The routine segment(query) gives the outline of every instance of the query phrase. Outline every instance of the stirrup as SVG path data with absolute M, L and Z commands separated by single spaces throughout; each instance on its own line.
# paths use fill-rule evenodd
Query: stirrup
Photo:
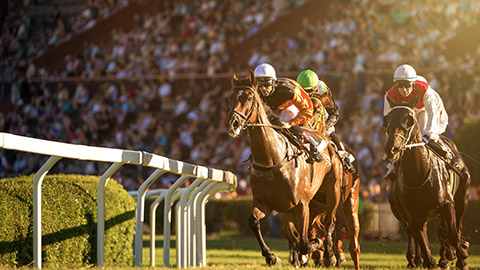
M 453 157 L 449 162 L 452 167 L 460 172 L 462 169 L 461 163 L 459 158 L 457 156 L 453 156 Z
M 352 173 L 352 174 L 356 172 L 356 170 L 354 166 L 353 167 L 353 163 L 352 165 L 349 160 L 347 160 L 345 161 L 346 167 L 347 172 Z
M 308 163 L 312 164 L 315 162 L 319 162 L 323 161 L 323 157 L 322 156 L 318 151 L 315 146 L 311 144 L 309 150 L 307 151 L 309 156 L 307 160 Z M 306 148 L 305 148 L 306 150 L 308 149 Z
M 386 180 L 392 183 L 394 182 L 397 176 L 394 170 L 394 165 L 390 163 L 387 166 L 388 170 L 385 175 L 384 178 Z
M 342 150 L 339 150 L 338 153 L 339 156 L 342 162 L 342 163 L 346 169 L 346 171 L 353 174 L 356 170 L 352 163 L 351 164 L 350 156 L 351 154 L 346 151 Z

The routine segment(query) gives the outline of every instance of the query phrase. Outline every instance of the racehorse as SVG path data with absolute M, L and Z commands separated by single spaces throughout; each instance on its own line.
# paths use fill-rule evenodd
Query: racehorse
M 360 253 L 360 247 L 358 239 L 360 229 L 358 216 L 359 198 L 359 191 L 360 181 L 357 173 L 350 173 L 342 170 L 344 179 L 340 179 L 340 181 L 345 181 L 342 199 L 339 206 L 343 209 L 343 218 L 338 211 L 337 220 L 333 238 L 337 267 L 341 267 L 341 263 L 346 258 L 341 258 L 343 252 L 341 249 L 341 231 L 340 229 L 341 221 L 345 222 L 349 239 L 349 248 L 350 254 L 355 266 L 355 269 L 359 269 Z M 321 238 L 325 236 L 325 228 L 322 222 L 322 218 L 325 212 L 325 193 L 319 192 L 310 203 L 311 215 L 316 217 L 310 225 L 310 239 Z M 289 242 L 290 254 L 289 258 L 293 266 L 300 266 L 305 264 L 307 260 L 299 257 L 295 248 L 296 244 L 299 241 L 297 232 L 291 222 L 292 216 L 286 213 L 279 213 L 282 224 L 283 231 Z M 320 266 L 323 259 L 322 250 L 312 252 L 311 256 L 316 266 Z M 354 166 L 358 169 L 356 162 L 354 162 Z
M 458 181 L 450 178 L 451 172 L 446 163 L 422 142 L 422 137 L 413 108 L 419 103 L 419 94 L 410 103 L 396 103 L 387 97 L 392 109 L 384 118 L 384 128 L 386 128 L 388 138 L 385 148 L 385 155 L 392 162 L 397 164 L 397 178 L 391 185 L 388 196 L 393 214 L 405 225 L 409 236 L 409 245 L 407 253 L 408 267 L 420 267 L 414 257 L 413 252 L 414 245 L 417 244 L 423 260 L 423 267 L 431 268 L 436 267 L 436 263 L 431 254 L 426 233 L 426 225 L 429 219 L 437 216 L 441 217 L 439 232 L 445 230 L 444 237 L 456 249 L 457 259 L 456 266 L 461 269 L 468 269 L 465 260 L 468 256 L 468 243 L 461 240 L 463 218 L 468 203 L 470 175 L 462 159 L 463 169 Z M 446 138 L 441 139 L 458 155 L 457 147 Z
M 335 264 L 334 260 L 332 236 L 335 224 L 337 207 L 340 200 L 341 184 L 334 175 L 341 173 L 342 165 L 332 146 L 327 143 L 325 149 L 318 149 L 324 160 L 311 164 L 307 163 L 304 154 L 280 132 L 283 128 L 272 123 L 270 119 L 278 119 L 260 97 L 257 91 L 257 85 L 252 69 L 247 78 L 239 79 L 233 74 L 232 81 L 233 91 L 230 97 L 229 111 L 226 126 L 230 136 L 237 137 L 245 128 L 251 152 L 250 182 L 253 196 L 252 203 L 252 213 L 248 221 L 250 226 L 256 237 L 267 265 L 281 264 L 280 260 L 270 249 L 266 244 L 262 235 L 259 221 L 268 215 L 273 211 L 291 213 L 299 236 L 298 250 L 302 255 L 316 250 L 319 243 L 308 239 L 308 229 L 310 221 L 310 213 L 309 204 L 322 185 L 322 189 L 326 194 L 326 226 L 325 256 L 327 263 Z M 323 140 L 328 140 L 322 133 L 312 130 L 308 131 Z

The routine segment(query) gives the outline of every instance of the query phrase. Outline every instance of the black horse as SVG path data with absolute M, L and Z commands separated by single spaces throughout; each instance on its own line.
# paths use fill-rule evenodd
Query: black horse
M 418 104 L 419 95 L 409 103 L 394 104 L 393 100 L 387 99 L 393 110 L 383 118 L 388 137 L 385 149 L 386 157 L 398 166 L 397 178 L 392 184 L 389 191 L 389 201 L 394 214 L 406 227 L 409 237 L 409 247 L 407 253 L 408 266 L 433 268 L 437 266 L 435 260 L 431 254 L 426 233 L 427 222 L 432 218 L 440 216 L 441 220 L 439 232 L 445 231 L 441 234 L 456 251 L 457 259 L 456 266 L 461 269 L 469 269 L 465 260 L 468 256 L 468 243 L 461 240 L 463 218 L 468 204 L 468 200 L 470 180 L 470 173 L 461 159 L 462 171 L 454 180 L 452 172 L 445 162 L 422 142 L 422 138 L 413 108 Z M 451 140 L 443 137 L 444 142 L 458 155 L 458 150 Z M 415 260 L 413 249 L 417 243 L 417 256 L 421 253 L 421 259 Z M 446 267 L 444 260 L 440 267 Z

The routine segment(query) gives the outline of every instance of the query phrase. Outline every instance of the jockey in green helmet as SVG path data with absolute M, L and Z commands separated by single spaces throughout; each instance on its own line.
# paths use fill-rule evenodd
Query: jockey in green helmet
M 326 120 L 324 126 L 315 122 L 312 127 L 323 132 L 322 128 L 324 128 L 325 132 L 331 139 L 337 147 L 338 151 L 344 162 L 348 171 L 353 173 L 356 170 L 352 164 L 354 157 L 347 152 L 344 145 L 340 140 L 338 136 L 335 132 L 335 125 L 338 121 L 339 115 L 338 107 L 336 104 L 331 91 L 327 85 L 323 81 L 319 79 L 317 74 L 313 71 L 309 69 L 306 69 L 297 76 L 297 81 L 301 86 L 309 95 L 314 104 L 317 99 L 323 106 L 325 112 L 315 112 L 326 116 Z

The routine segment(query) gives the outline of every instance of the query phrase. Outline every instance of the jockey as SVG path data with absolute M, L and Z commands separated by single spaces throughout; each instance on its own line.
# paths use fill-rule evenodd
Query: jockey
M 414 109 L 418 124 L 423 137 L 424 142 L 434 151 L 445 159 L 455 168 L 460 169 L 460 160 L 443 143 L 440 139 L 440 134 L 443 134 L 448 124 L 448 115 L 444 107 L 442 99 L 436 91 L 430 87 L 426 79 L 421 76 L 417 76 L 415 69 L 409 65 L 405 64 L 398 67 L 394 73 L 394 79 L 395 85 L 385 93 L 384 104 L 384 116 L 388 114 L 392 109 L 387 99 L 387 96 L 397 103 L 408 102 L 415 98 L 417 94 L 420 94 L 420 101 Z M 388 171 L 384 178 L 392 182 L 395 178 L 394 167 L 390 162 L 387 166 Z
M 309 158 L 308 162 L 312 163 L 315 161 L 322 161 L 323 159 L 316 147 L 317 143 L 309 136 L 305 134 L 300 126 L 307 124 L 313 115 L 313 107 L 310 99 L 300 86 L 293 80 L 286 78 L 277 78 L 275 69 L 270 64 L 264 63 L 257 66 L 253 72 L 258 83 L 258 87 L 260 95 L 267 105 L 274 111 L 280 113 L 280 120 L 285 128 L 289 129 L 294 135 L 307 141 L 310 145 Z
M 344 145 L 340 140 L 335 131 L 335 125 L 338 121 L 339 117 L 339 112 L 331 91 L 327 85 L 323 81 L 319 80 L 318 76 L 313 70 L 308 69 L 301 72 L 297 77 L 297 81 L 301 86 L 309 95 L 312 100 L 317 99 L 323 106 L 325 112 L 320 112 L 326 115 L 325 129 L 327 134 L 336 146 L 339 154 L 345 164 L 348 172 L 354 173 L 355 169 L 351 162 L 355 158 L 347 152 Z M 314 122 L 313 127 L 318 129 L 323 127 Z

